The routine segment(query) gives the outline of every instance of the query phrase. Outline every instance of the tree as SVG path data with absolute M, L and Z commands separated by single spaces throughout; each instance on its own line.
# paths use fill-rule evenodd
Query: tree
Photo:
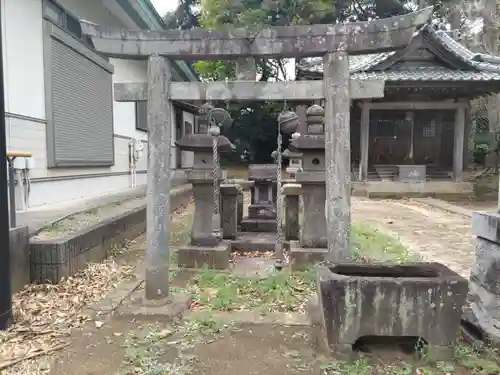
M 198 14 L 196 10 L 198 4 L 198 0 L 180 0 L 180 2 L 176 9 L 164 15 L 164 21 L 168 29 L 190 29 L 199 26 L 198 19 Z

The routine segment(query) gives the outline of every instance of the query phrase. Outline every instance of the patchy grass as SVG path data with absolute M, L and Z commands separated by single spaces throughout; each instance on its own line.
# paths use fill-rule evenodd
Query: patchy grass
M 134 374 L 135 375 L 154 375 L 171 374 L 182 375 L 190 373 L 191 369 L 192 359 L 188 356 L 183 354 L 180 349 L 165 341 L 175 332 L 172 328 L 162 327 L 158 324 L 155 325 L 150 325 L 137 332 L 129 333 L 124 345 L 125 349 L 125 354 L 123 370 L 120 373 L 124 375 Z
M 195 302 L 200 309 L 220 311 L 245 311 L 258 309 L 263 314 L 270 312 L 303 311 L 308 296 L 314 294 L 314 273 L 310 271 L 290 273 L 284 272 L 277 273 L 261 279 L 255 279 L 239 277 L 228 273 L 222 273 L 211 270 L 205 269 L 190 281 L 190 286 L 194 293 Z
M 457 364 L 468 370 L 470 374 L 488 375 L 493 374 L 500 374 L 500 357 L 498 352 L 490 348 L 485 348 L 480 351 L 475 349 L 469 345 L 461 343 L 455 347 L 454 358 Z
M 353 222 L 351 232 L 351 245 L 353 249 L 355 260 L 365 262 L 384 262 L 405 263 L 418 261 L 419 257 L 411 252 L 396 239 L 362 222 Z
M 373 367 L 366 358 L 362 358 L 352 361 L 337 361 L 335 360 L 329 363 L 321 365 L 320 367 L 324 372 L 326 374 L 360 375 L 371 375 Z
M 175 375 L 187 375 L 192 373 L 196 357 L 192 353 L 194 347 L 199 344 L 209 344 L 215 341 L 225 330 L 237 328 L 213 318 L 209 313 L 199 312 L 190 315 L 187 319 L 175 326 L 163 326 L 158 323 L 145 327 L 137 332 L 129 333 L 124 343 L 125 351 L 124 365 L 120 375 L 164 375 L 168 374 Z

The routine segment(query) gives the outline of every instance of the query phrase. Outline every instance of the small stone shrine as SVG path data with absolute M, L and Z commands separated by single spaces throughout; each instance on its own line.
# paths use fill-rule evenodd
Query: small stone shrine
M 242 230 L 249 232 L 276 232 L 276 211 L 277 189 L 277 173 L 275 164 L 251 164 L 248 169 L 248 180 L 253 182 L 254 184 L 251 190 L 251 203 L 248 208 L 248 217 L 243 219 L 242 224 Z
M 325 207 L 326 196 L 325 183 L 325 148 L 324 127 L 323 123 L 324 117 L 324 109 L 318 105 L 313 105 L 307 109 L 307 133 L 293 139 L 291 145 L 303 155 L 302 162 L 302 171 L 296 172 L 296 181 L 301 184 L 302 188 L 303 206 L 303 216 L 300 237 L 300 247 L 307 249 L 326 249 L 327 245 Z
M 182 139 L 176 142 L 176 146 L 181 150 L 194 152 L 194 164 L 192 170 L 187 171 L 188 181 L 192 184 L 195 207 L 190 244 L 178 250 L 180 267 L 191 268 L 199 268 L 205 265 L 210 268 L 223 269 L 228 268 L 230 247 L 229 242 L 223 241 L 213 230 L 214 195 L 213 182 L 213 137 L 208 134 L 208 119 L 205 111 L 198 119 L 198 133 L 185 135 Z M 218 135 L 218 152 L 228 152 L 233 150 L 235 146 L 224 136 Z M 219 179 L 222 180 L 222 173 L 219 173 Z

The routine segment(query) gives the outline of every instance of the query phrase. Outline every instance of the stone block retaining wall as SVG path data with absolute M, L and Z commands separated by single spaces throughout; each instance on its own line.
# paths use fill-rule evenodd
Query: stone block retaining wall
M 140 235 L 146 231 L 146 204 L 131 211 L 109 218 L 63 238 L 52 240 L 31 240 L 29 244 L 30 281 L 34 282 L 45 283 L 45 282 L 56 283 L 60 281 L 62 277 L 72 276 L 90 262 L 100 262 L 108 256 L 108 250 L 115 246 L 123 246 L 126 242 Z M 192 194 L 191 186 L 184 186 L 173 190 L 171 194 L 171 209 L 175 210 L 190 201 Z

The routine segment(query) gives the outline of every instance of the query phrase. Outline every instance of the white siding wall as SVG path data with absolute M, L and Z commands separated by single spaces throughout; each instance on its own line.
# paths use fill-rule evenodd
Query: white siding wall
M 135 128 L 135 107 L 133 103 L 114 103 L 114 141 L 115 165 L 111 167 L 73 168 L 47 168 L 47 154 L 43 59 L 42 20 L 42 0 L 1 0 L 2 11 L 4 74 L 5 78 L 7 122 L 7 150 L 28 151 L 33 154 L 35 167 L 30 174 L 32 181 L 30 199 L 30 207 L 36 207 L 83 198 L 89 198 L 130 188 L 128 150 L 129 140 L 133 138 L 147 141 L 147 134 Z M 106 25 L 126 27 L 103 5 L 101 0 L 58 0 L 59 3 L 75 16 Z M 137 82 L 146 80 L 147 67 L 145 62 L 109 59 L 115 67 L 114 82 Z M 147 144 L 144 143 L 144 154 L 137 167 L 137 184 L 145 184 L 146 177 L 147 161 Z

